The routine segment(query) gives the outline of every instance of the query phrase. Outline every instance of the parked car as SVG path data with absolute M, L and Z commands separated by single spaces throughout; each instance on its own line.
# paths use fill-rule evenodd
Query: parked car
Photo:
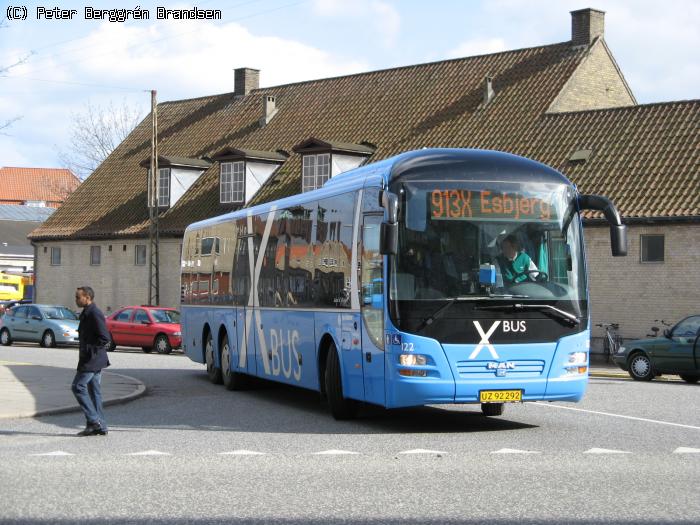
M 18 300 L 8 300 L 0 301 L 0 316 L 5 313 L 5 311 L 19 304 L 30 304 L 32 303 L 31 299 L 22 299 Z
M 685 382 L 694 383 L 700 381 L 700 315 L 695 315 L 683 319 L 670 329 L 664 330 L 662 337 L 629 341 L 624 343 L 613 357 L 613 361 L 621 368 L 629 373 L 634 380 L 648 381 L 662 374 L 678 374 Z
M 144 306 L 127 306 L 119 309 L 107 318 L 107 326 L 112 338 L 111 351 L 115 349 L 117 345 L 122 346 L 141 347 L 144 352 L 150 352 L 155 348 L 158 353 L 168 354 L 174 349 L 180 348 L 182 343 L 180 321 L 180 313 L 175 309 L 171 308 Z
M 79 319 L 75 312 L 64 306 L 54 305 L 28 304 L 24 305 L 19 304 L 7 310 L 0 319 L 0 343 L 5 346 L 10 345 L 14 341 L 37 342 L 44 347 L 53 347 L 57 345 L 79 345 L 78 330 Z

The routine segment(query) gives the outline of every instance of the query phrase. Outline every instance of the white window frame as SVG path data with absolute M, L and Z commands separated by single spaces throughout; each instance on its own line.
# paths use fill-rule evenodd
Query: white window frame
M 245 203 L 245 172 L 246 170 L 244 161 L 235 161 L 233 162 L 222 162 L 220 166 L 220 203 Z
M 159 168 L 158 171 L 159 175 L 158 184 L 158 207 L 168 207 L 170 204 L 170 168 Z
M 97 245 L 92 245 L 94 246 L 90 246 L 90 266 L 97 266 L 101 265 L 101 246 Z M 96 258 L 95 256 L 96 253 Z
M 139 244 L 135 245 L 135 257 L 134 262 L 135 266 L 145 266 L 147 261 L 147 249 L 146 245 L 142 245 Z M 143 262 L 139 262 L 139 251 L 142 251 L 143 255 Z
M 61 248 L 59 247 L 51 247 L 50 256 L 50 265 L 53 266 L 60 266 L 61 264 Z
M 308 154 L 303 156 L 302 161 L 302 193 L 320 188 L 326 182 L 331 178 L 331 153 L 321 153 L 319 154 Z

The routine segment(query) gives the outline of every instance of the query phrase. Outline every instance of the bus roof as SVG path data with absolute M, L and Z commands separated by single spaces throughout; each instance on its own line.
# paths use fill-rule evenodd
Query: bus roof
M 233 219 L 269 212 L 274 205 L 276 210 L 292 207 L 303 203 L 332 196 L 364 187 L 366 182 L 373 180 L 379 185 L 385 186 L 398 179 L 407 180 L 426 177 L 438 165 L 442 166 L 441 176 L 452 171 L 456 177 L 464 177 L 465 167 L 475 176 L 473 180 L 508 182 L 533 182 L 563 184 L 568 185 L 572 184 L 565 176 L 545 164 L 513 154 L 490 150 L 447 148 L 425 148 L 420 150 L 409 151 L 383 160 L 365 165 L 334 176 L 319 189 L 273 201 L 248 208 L 244 208 L 222 215 L 194 223 L 188 226 L 187 230 L 198 229 L 218 224 Z

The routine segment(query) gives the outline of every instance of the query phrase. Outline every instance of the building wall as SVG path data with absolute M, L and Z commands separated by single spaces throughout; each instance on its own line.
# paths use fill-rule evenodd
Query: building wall
M 690 314 L 700 314 L 700 224 L 665 223 L 654 225 L 628 226 L 628 256 L 612 258 L 610 248 L 609 229 L 605 227 L 589 227 L 585 229 L 585 237 L 589 270 L 590 303 L 593 327 L 592 334 L 594 351 L 602 347 L 603 331 L 594 324 L 604 322 L 620 323 L 620 333 L 624 339 L 644 338 L 652 326 L 664 327 L 653 320 L 664 319 L 674 323 Z M 642 263 L 640 255 L 640 234 L 665 234 L 664 263 Z
M 618 69 L 603 43 L 600 39 L 592 48 L 588 57 L 577 69 L 549 108 L 549 112 L 557 113 L 564 112 L 590 110 L 634 105 L 635 102 L 629 92 Z
M 36 302 L 73 306 L 76 286 L 89 285 L 95 290 L 96 302 L 105 312 L 112 311 L 121 306 L 148 303 L 149 252 L 148 239 L 128 240 L 112 240 L 98 241 L 77 241 L 43 242 L 37 243 L 36 280 Z M 159 254 L 160 264 L 160 305 L 179 307 L 180 295 L 180 287 L 179 280 L 181 239 L 167 239 L 161 239 Z M 135 266 L 135 249 L 136 244 L 147 245 L 146 265 Z M 98 267 L 90 265 L 90 246 L 101 246 L 101 263 Z M 51 266 L 51 246 L 61 247 L 61 266 Z M 112 252 L 108 251 L 111 244 Z

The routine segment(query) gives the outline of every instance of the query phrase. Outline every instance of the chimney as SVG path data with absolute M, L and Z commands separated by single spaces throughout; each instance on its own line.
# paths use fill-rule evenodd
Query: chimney
M 235 80 L 234 89 L 234 96 L 244 96 L 249 94 L 253 90 L 259 88 L 259 70 L 248 68 L 237 68 L 233 71 L 235 72 L 234 82 Z
M 483 103 L 485 107 L 495 96 L 495 92 L 493 88 L 493 78 L 490 76 L 486 76 L 484 79 L 484 85 L 483 83 L 484 88 L 483 93 Z
M 591 8 L 588 8 L 575 11 L 571 11 L 572 21 L 572 46 L 589 46 L 596 38 L 604 36 L 604 22 L 605 12 Z
M 278 110 L 276 107 L 276 97 L 272 95 L 263 95 L 263 116 L 260 120 L 260 126 L 262 127 L 269 123 L 274 116 Z

